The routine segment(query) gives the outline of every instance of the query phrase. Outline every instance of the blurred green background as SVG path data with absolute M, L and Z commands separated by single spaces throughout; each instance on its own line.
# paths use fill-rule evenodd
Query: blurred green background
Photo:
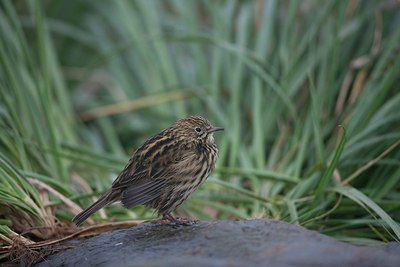
M 225 127 L 225 132 L 216 136 L 221 153 L 216 169 L 207 182 L 178 210 L 178 214 L 203 219 L 230 219 L 271 218 L 305 226 L 345 241 L 362 244 L 400 240 L 400 5 L 398 1 L 311 1 L 232 1 L 135 0 L 103 1 L 4 1 L 0 5 L 0 245 L 10 245 L 14 236 L 21 233 L 32 242 L 58 236 L 60 227 L 72 227 L 71 218 L 108 188 L 131 154 L 142 142 L 178 119 L 194 114 L 206 117 L 215 125 Z M 92 217 L 92 223 L 154 218 L 153 211 L 140 207 L 129 211 L 116 204 Z

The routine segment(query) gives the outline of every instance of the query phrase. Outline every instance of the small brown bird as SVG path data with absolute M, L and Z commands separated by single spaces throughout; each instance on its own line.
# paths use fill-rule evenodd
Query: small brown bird
M 214 141 L 213 133 L 224 129 L 220 127 L 212 127 L 208 120 L 198 116 L 191 116 L 177 121 L 170 127 L 153 136 L 134 152 L 128 163 L 113 183 L 111 188 L 93 204 L 73 218 L 74 224 L 79 225 L 98 210 L 116 201 L 121 201 L 124 207 L 131 208 L 142 205 L 155 209 L 165 222 L 173 222 L 179 224 L 191 224 L 193 220 L 186 218 L 175 218 L 170 214 L 180 205 L 204 182 L 214 168 L 218 155 L 217 147 Z

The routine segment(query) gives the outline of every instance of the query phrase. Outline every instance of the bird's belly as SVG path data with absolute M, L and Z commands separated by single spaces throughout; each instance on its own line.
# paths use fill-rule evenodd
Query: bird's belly
M 190 161 L 182 162 L 181 168 L 177 171 L 176 175 L 172 177 L 168 185 L 163 188 L 163 192 L 159 195 L 159 197 L 147 205 L 157 210 L 159 214 L 167 214 L 173 211 L 181 205 L 207 178 L 211 172 L 213 170 L 216 158 L 214 155 L 211 157 L 207 157 L 207 154 L 197 154 L 195 159 L 191 158 Z M 198 162 L 198 165 L 193 165 L 193 162 Z
M 175 183 L 172 185 L 165 188 L 165 192 L 157 199 L 150 204 L 149 206 L 157 210 L 159 214 L 167 214 L 173 211 L 179 207 L 193 192 L 197 190 L 200 185 L 205 181 L 208 176 L 210 172 L 206 172 L 204 176 L 200 177 L 185 177 L 185 179 L 181 179 L 180 183 Z

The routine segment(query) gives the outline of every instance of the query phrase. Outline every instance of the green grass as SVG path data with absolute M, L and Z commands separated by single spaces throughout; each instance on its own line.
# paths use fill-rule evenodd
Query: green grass
M 226 131 L 216 138 L 221 151 L 217 167 L 209 181 L 180 209 L 180 213 L 204 219 L 272 218 L 302 225 L 348 242 L 367 244 L 400 239 L 400 141 L 400 79 L 400 39 L 398 6 L 390 7 L 388 2 L 372 1 L 249 1 L 75 1 L 71 3 L 30 1 L 3 1 L 0 5 L 0 153 L 0 240 L 6 246 L 13 234 L 28 231 L 31 227 L 57 225 L 56 221 L 70 224 L 75 204 L 85 207 L 98 195 L 106 190 L 127 161 L 129 154 L 150 136 L 168 126 L 177 119 L 192 114 L 204 115 L 215 125 L 225 127 Z M 142 207 L 127 211 L 117 205 L 107 209 L 105 214 L 92 216 L 96 222 L 104 221 L 151 218 L 153 212 Z M 52 233 L 35 232 L 33 240 L 48 239 Z M 26 225 L 17 224 L 24 217 Z

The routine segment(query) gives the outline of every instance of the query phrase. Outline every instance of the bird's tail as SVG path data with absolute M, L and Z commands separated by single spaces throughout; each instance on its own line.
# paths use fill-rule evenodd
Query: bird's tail
M 119 194 L 120 193 L 115 191 L 111 189 L 110 189 L 95 202 L 90 206 L 74 217 L 72 221 L 78 226 L 82 224 L 86 219 L 99 210 L 104 207 L 118 200 Z

